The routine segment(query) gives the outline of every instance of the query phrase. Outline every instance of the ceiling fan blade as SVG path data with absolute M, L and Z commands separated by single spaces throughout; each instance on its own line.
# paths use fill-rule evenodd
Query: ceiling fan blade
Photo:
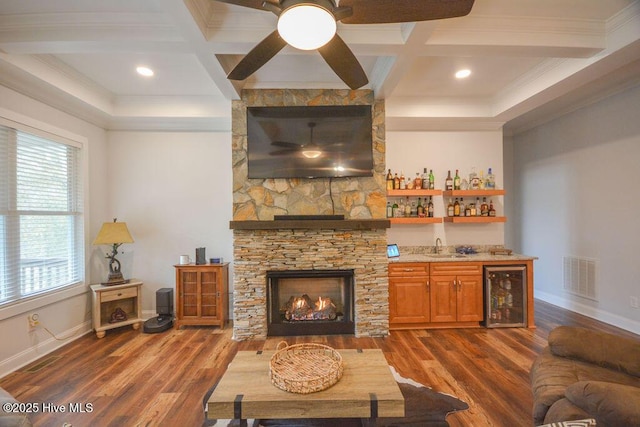
M 233 80 L 243 80 L 250 76 L 267 62 L 288 44 L 281 38 L 277 30 L 275 30 L 251 50 L 236 66 L 228 75 L 227 78 Z
M 257 9 L 262 10 L 270 10 L 262 6 L 264 5 L 264 0 L 215 0 L 215 1 L 223 3 L 231 4 L 245 7 Z
M 344 18 L 340 22 L 347 24 L 365 24 L 388 23 L 415 22 L 450 18 L 464 16 L 470 13 L 475 0 L 340 0 L 340 7 L 352 7 L 352 15 Z
M 338 76 L 342 80 L 352 89 L 357 89 L 367 84 L 369 80 L 357 59 L 353 53 L 340 36 L 336 34 L 331 41 L 318 49 L 319 53 Z

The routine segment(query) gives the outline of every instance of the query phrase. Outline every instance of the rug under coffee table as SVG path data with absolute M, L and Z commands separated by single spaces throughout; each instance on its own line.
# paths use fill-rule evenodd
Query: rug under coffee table
M 381 350 L 377 349 L 339 350 L 344 362 L 344 374 L 338 383 L 326 390 L 309 394 L 290 393 L 279 389 L 271 384 L 269 376 L 269 362 L 275 351 L 239 351 L 207 401 L 207 417 L 211 419 L 249 419 L 352 418 L 404 417 L 404 398 Z

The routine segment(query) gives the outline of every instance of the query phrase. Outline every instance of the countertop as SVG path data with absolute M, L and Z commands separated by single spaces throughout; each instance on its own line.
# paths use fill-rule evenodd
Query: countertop
M 414 253 L 402 254 L 401 257 L 389 259 L 389 263 L 402 262 L 488 262 L 497 261 L 502 262 L 523 261 L 536 260 L 537 257 L 514 253 L 510 255 L 493 255 L 487 252 L 485 253 L 481 253 L 465 255 L 454 253 L 442 253 L 438 255 L 434 254 L 412 254 Z

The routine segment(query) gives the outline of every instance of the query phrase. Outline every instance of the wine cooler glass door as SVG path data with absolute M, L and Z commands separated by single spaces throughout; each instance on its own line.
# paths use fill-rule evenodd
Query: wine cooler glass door
M 485 267 L 484 271 L 485 293 L 485 326 L 490 327 L 524 327 L 527 319 L 526 292 L 527 288 L 526 279 L 526 266 L 522 265 L 515 266 Z

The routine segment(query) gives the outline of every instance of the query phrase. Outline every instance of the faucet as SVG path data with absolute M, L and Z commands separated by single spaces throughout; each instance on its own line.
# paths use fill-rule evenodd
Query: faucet
M 440 253 L 440 248 L 442 248 L 442 242 L 440 238 L 439 237 L 436 239 L 435 246 L 435 253 L 438 254 Z

